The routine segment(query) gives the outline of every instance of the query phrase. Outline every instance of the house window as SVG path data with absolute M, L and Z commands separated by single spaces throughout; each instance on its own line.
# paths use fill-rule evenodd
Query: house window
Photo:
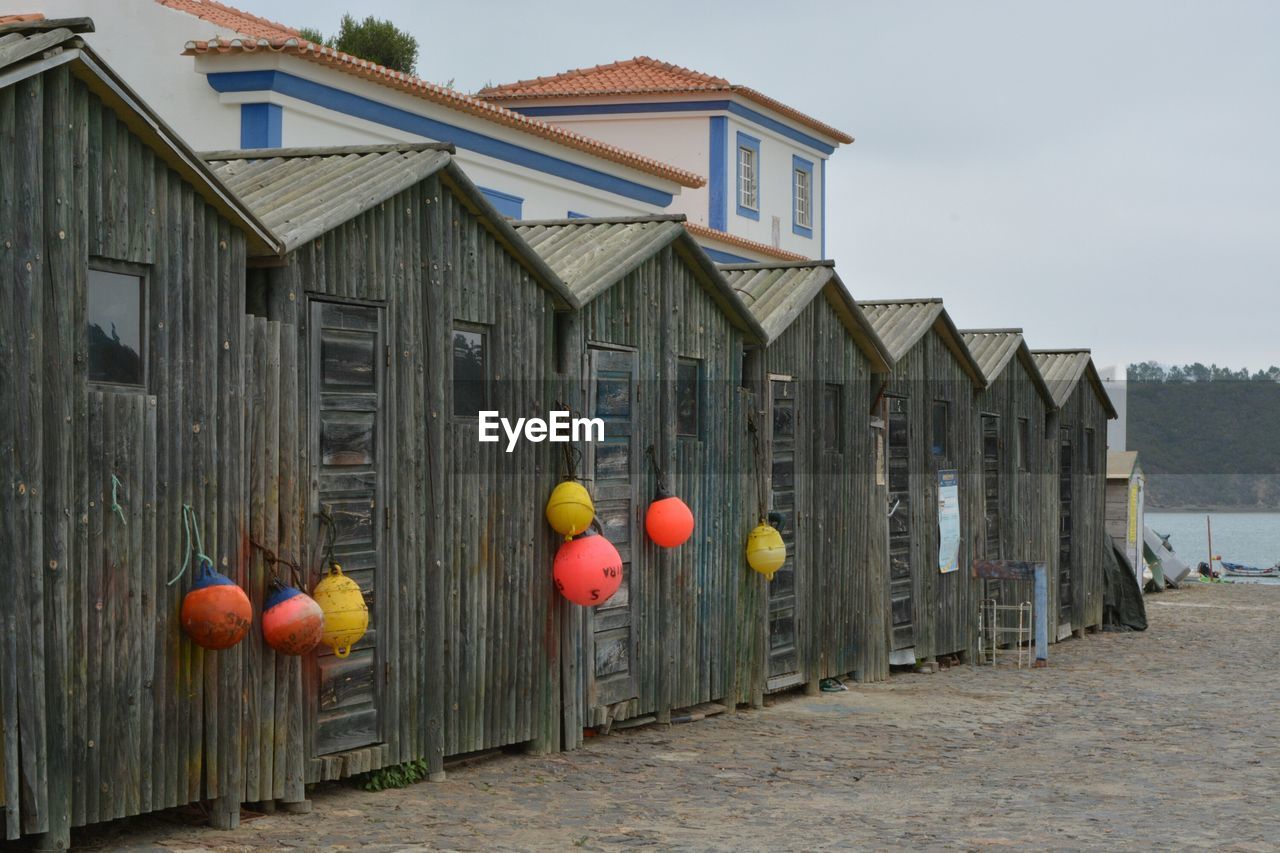
M 1097 457 L 1095 439 L 1095 431 L 1090 428 L 1086 428 L 1085 433 L 1085 442 L 1084 447 L 1086 471 L 1090 475 L 1098 473 Z
M 932 455 L 937 458 L 946 458 L 950 457 L 949 436 L 949 413 L 950 405 L 948 401 L 934 401 L 932 408 Z
M 1017 446 L 1017 463 L 1019 471 L 1029 471 L 1029 422 L 1027 418 L 1018 418 Z
M 474 328 L 455 327 L 453 335 L 453 410 L 456 417 L 476 418 L 480 411 L 489 409 L 489 368 L 487 356 L 487 333 Z
M 145 385 L 145 289 L 144 276 L 119 270 L 90 267 L 88 271 L 86 315 L 88 348 L 88 377 L 91 382 L 116 385 L 141 387 Z
M 676 396 L 676 427 L 677 435 L 695 437 L 699 436 L 701 403 L 700 394 L 700 385 L 701 363 L 694 359 L 680 358 L 677 367 Z
M 793 234 L 812 238 L 813 163 L 797 156 L 793 156 Z
M 843 417 L 842 398 L 843 386 L 838 384 L 826 384 L 824 389 L 823 436 L 825 450 L 835 453 L 839 453 L 843 451 L 842 436 L 842 423 Z
M 737 140 L 738 186 L 738 215 L 759 220 L 759 181 L 760 141 L 746 134 L 738 133 Z

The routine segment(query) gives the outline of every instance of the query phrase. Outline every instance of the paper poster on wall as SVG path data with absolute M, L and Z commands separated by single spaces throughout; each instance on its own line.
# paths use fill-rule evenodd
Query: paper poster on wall
M 958 487 L 958 472 L 954 469 L 938 471 L 938 515 L 940 536 L 938 565 L 940 573 L 947 573 L 955 571 L 959 568 L 960 549 L 960 509 Z

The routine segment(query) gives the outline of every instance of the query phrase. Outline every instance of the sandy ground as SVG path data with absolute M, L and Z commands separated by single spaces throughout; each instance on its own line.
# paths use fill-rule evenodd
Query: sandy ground
M 1272 667 L 1280 650 L 1280 588 L 1196 586 L 1147 598 L 1151 629 L 1145 633 L 1092 635 L 1053 646 L 1048 670 L 956 667 L 937 674 L 900 674 L 884 684 L 854 686 L 848 693 L 779 697 L 763 710 L 730 713 L 687 725 L 633 730 L 590 740 L 580 751 L 552 756 L 505 755 L 451 770 L 447 782 L 373 794 L 337 785 L 314 790 L 312 815 L 275 814 L 247 819 L 233 833 L 186 826 L 173 814 L 154 815 L 77 833 L 76 844 L 102 848 L 192 850 L 449 848 L 465 850 L 582 848 L 779 849 L 945 847 L 1153 848 L 1222 847 L 1246 850 L 1280 848 L 1280 817 L 1272 797 L 1280 791 L 1280 671 Z

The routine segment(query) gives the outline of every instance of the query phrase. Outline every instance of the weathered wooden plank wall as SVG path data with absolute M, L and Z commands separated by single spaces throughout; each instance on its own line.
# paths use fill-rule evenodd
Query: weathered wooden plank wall
M 1044 439 L 1047 411 L 1046 402 L 1038 391 L 1024 362 L 1016 355 L 987 388 L 977 393 L 973 416 L 974 442 L 980 467 L 983 449 L 982 416 L 991 414 L 998 418 L 999 493 L 998 498 L 999 525 L 995 535 L 995 553 L 989 546 L 985 528 L 977 538 L 976 557 L 983 559 L 1008 559 L 1048 563 L 1051 574 L 1056 562 L 1057 546 L 1055 537 L 1050 536 L 1048 524 L 1056 494 L 1047 478 L 1050 461 L 1049 443 Z M 1003 605 L 1034 601 L 1033 583 L 1020 581 L 989 581 L 975 590 L 978 595 L 997 598 Z M 1019 420 L 1025 421 L 1027 433 L 1026 460 L 1019 462 Z M 985 497 L 982 506 L 977 508 L 981 512 L 986 509 Z
M 240 537 L 243 383 L 241 337 L 245 251 L 243 238 L 141 141 L 64 66 L 0 90 L 0 312 L 11 367 L 0 386 L 0 441 L 15 472 L 3 532 L 16 594 L 7 602 L 4 671 L 6 834 L 45 832 L 218 796 L 237 775 L 238 738 L 227 712 L 217 728 L 219 706 L 240 708 L 235 652 L 222 669 L 180 635 L 177 608 L 190 579 L 167 586 L 183 555 L 180 506 L 189 501 L 200 519 L 205 548 L 223 571 L 238 577 L 243 558 Z M 87 268 L 92 257 L 137 264 L 147 277 L 146 388 L 137 392 L 88 386 L 84 345 Z
M 969 567 L 981 532 L 981 476 L 972 430 L 973 382 L 934 326 L 895 365 L 885 392 L 908 398 L 909 420 L 912 543 L 911 547 L 916 659 L 969 651 L 976 641 L 977 610 Z M 959 471 L 961 510 L 960 570 L 945 574 L 938 571 L 939 532 L 938 523 L 938 471 L 951 468 Z M 945 456 L 934 456 L 931 444 L 934 401 L 950 404 L 949 450 Z

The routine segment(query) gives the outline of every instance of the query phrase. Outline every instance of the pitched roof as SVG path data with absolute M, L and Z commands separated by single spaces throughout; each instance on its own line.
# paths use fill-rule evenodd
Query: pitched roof
M 1033 350 L 1032 354 L 1040 371 L 1052 393 L 1057 407 L 1061 408 L 1068 400 L 1082 378 L 1088 377 L 1109 418 L 1113 419 L 1118 416 L 1092 362 L 1090 349 L 1066 349 L 1062 350 Z
M 1052 396 L 1026 344 L 1021 329 L 984 329 L 980 330 L 961 330 L 961 336 L 982 371 L 987 385 L 993 383 L 1016 356 L 1021 361 L 1042 399 L 1051 407 L 1056 407 Z
M 783 334 L 812 300 L 822 293 L 854 340 L 878 372 L 886 372 L 892 361 L 886 348 L 863 311 L 855 302 L 834 268 L 834 262 L 824 260 L 785 264 L 742 264 L 720 265 L 721 270 L 735 291 L 760 323 L 767 336 L 766 343 L 771 343 Z
M 477 93 L 479 97 L 498 101 L 614 95 L 713 92 L 737 94 L 847 145 L 855 140 L 850 135 L 748 87 L 736 85 L 724 78 L 703 73 L 645 56 L 639 56 L 631 59 L 488 87 Z
M 986 383 L 984 374 L 947 313 L 940 298 L 860 302 L 873 327 L 887 347 L 895 363 L 903 358 L 929 330 L 936 330 L 942 337 L 944 342 L 976 385 L 982 388 Z
M 184 55 L 252 54 L 260 51 L 294 56 L 347 73 L 457 111 L 518 130 L 687 187 L 696 188 L 706 185 L 705 178 L 688 171 L 513 111 L 478 98 L 307 40 L 297 30 L 212 0 L 155 0 L 160 5 L 184 12 L 241 34 L 243 38 L 215 38 L 205 41 L 187 41 Z
M 1107 451 L 1107 463 L 1106 476 L 1108 480 L 1119 479 L 1129 479 L 1138 463 L 1138 451 Z
M 686 229 L 696 236 L 712 240 L 785 261 L 807 261 L 811 260 L 808 256 L 775 247 L 712 228 L 696 222 L 685 222 Z
M 254 256 L 277 255 L 280 251 L 279 243 L 262 222 L 215 178 L 211 170 L 92 49 L 78 33 L 93 32 L 93 23 L 89 18 L 47 19 L 38 15 L 0 23 L 0 71 L 4 72 L 1 87 L 68 63 L 74 75 L 107 106 L 118 113 L 129 130 L 140 138 L 164 162 L 192 186 L 196 193 L 245 234 L 249 254 Z
M 574 297 L 577 307 L 582 307 L 619 282 L 655 254 L 671 244 L 691 266 L 733 324 L 761 343 L 764 339 L 764 330 L 740 301 L 714 263 L 684 228 L 684 216 L 678 215 L 532 220 L 514 223 L 515 230 L 562 280 Z
M 225 185 L 275 232 L 286 252 L 294 250 L 437 173 L 482 222 L 543 285 L 555 295 L 561 307 L 571 307 L 574 301 L 559 279 L 522 240 L 453 161 L 451 145 L 438 143 L 282 149 L 253 149 L 212 152 L 203 155 Z
M 41 21 L 45 19 L 44 14 L 39 12 L 32 12 L 30 13 L 10 13 L 0 14 L 0 25 L 16 23 L 24 23 L 28 22 Z

